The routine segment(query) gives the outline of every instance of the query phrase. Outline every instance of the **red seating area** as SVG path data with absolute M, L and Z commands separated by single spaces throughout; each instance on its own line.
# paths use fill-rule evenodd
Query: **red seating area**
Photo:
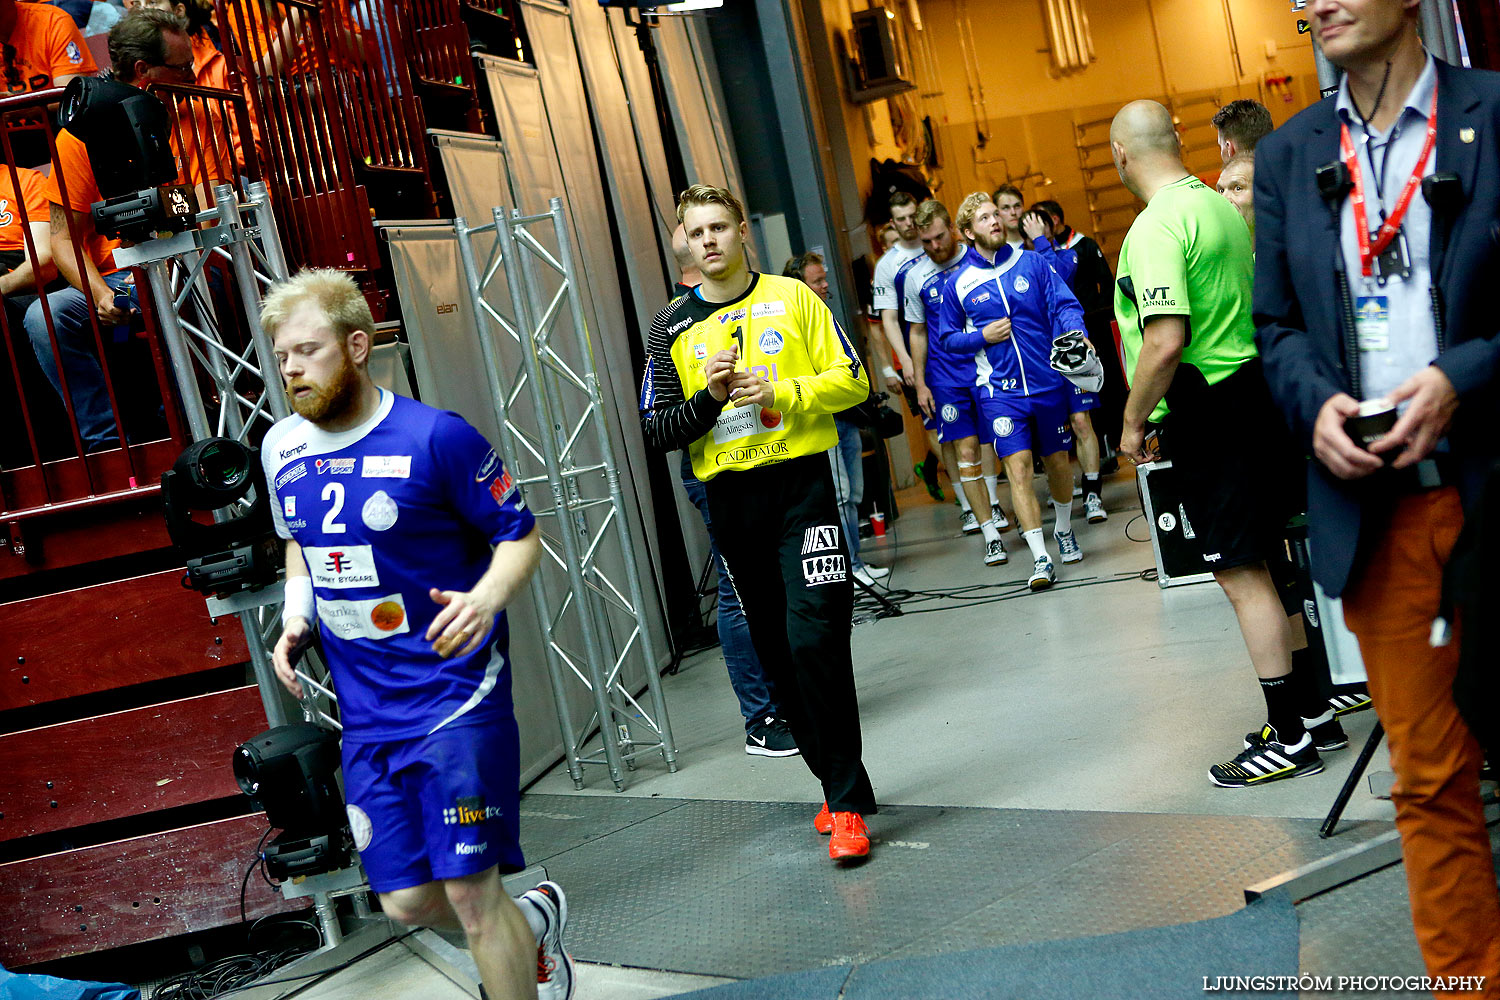
M 237 618 L 210 618 L 201 595 L 183 588 L 168 545 L 159 500 L 159 477 L 188 443 L 186 423 L 149 294 L 141 295 L 142 314 L 128 329 L 93 326 L 91 343 L 103 360 L 121 446 L 86 455 L 70 410 L 43 376 L 18 314 L 0 314 L 0 561 L 0 795 L 0 907 L 10 914 L 0 964 L 15 969 L 239 921 L 239 882 L 265 825 L 230 780 L 229 751 L 266 725 Z M 435 217 L 445 195 L 428 159 L 427 127 L 481 128 L 471 42 L 495 55 L 518 57 L 525 46 L 509 0 L 217 0 L 216 21 L 228 65 L 229 89 L 153 84 L 169 109 L 181 181 L 204 185 L 266 181 L 289 265 L 335 267 L 355 273 L 377 305 L 388 287 L 371 218 Z M 47 168 L 53 149 L 55 90 L 0 99 L 0 149 L 4 162 Z M 246 908 L 250 919 L 288 907 L 259 877 L 250 880 Z M 248 350 L 243 318 L 219 309 L 232 349 Z M 234 301 L 232 272 L 214 264 L 215 307 Z M 198 387 L 212 407 L 217 389 L 205 378 Z

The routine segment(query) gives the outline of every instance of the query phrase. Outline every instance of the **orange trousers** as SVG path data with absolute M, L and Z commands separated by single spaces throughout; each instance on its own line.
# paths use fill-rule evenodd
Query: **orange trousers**
M 1429 976 L 1487 976 L 1482 994 L 1466 993 L 1468 997 L 1500 998 L 1500 899 L 1490 841 L 1479 796 L 1480 747 L 1460 717 L 1451 692 L 1458 661 L 1458 641 L 1437 649 L 1429 645 L 1430 628 L 1439 611 L 1442 573 L 1464 521 L 1458 491 L 1448 487 L 1405 496 L 1398 500 L 1390 521 L 1343 595 L 1346 622 L 1359 641 L 1374 705 L 1386 734 L 1396 780 L 1393 792 L 1415 931 Z

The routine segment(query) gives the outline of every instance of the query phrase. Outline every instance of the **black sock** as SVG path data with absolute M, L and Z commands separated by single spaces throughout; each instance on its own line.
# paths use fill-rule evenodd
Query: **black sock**
M 1297 690 L 1301 719 L 1327 721 L 1322 717 L 1326 714 L 1330 720 L 1332 709 L 1327 698 L 1316 680 L 1314 672 L 1319 665 L 1317 654 L 1310 646 L 1292 652 L 1293 686 Z
M 1086 473 L 1083 476 L 1083 490 L 1085 497 L 1091 493 L 1102 497 L 1100 479 L 1100 475 L 1090 475 Z
M 1299 687 L 1295 680 L 1295 673 L 1272 679 L 1259 679 L 1266 702 L 1268 723 L 1276 730 L 1277 738 L 1282 743 L 1291 745 L 1301 740 L 1305 730 L 1301 721 Z

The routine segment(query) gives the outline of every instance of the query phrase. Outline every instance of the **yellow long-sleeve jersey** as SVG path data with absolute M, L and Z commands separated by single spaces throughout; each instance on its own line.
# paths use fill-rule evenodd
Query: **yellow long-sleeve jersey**
M 655 317 L 649 333 L 640 407 L 646 442 L 663 450 L 688 449 L 696 477 L 705 482 L 721 472 L 750 469 L 828 450 L 838 439 L 832 415 L 865 400 L 870 388 L 858 353 L 823 301 L 802 281 L 756 273 L 744 294 L 729 303 L 704 302 L 694 291 L 676 298 Z M 775 391 L 775 409 L 750 405 L 739 407 L 713 399 L 707 388 L 705 365 L 716 352 L 737 346 L 741 367 L 772 381 Z

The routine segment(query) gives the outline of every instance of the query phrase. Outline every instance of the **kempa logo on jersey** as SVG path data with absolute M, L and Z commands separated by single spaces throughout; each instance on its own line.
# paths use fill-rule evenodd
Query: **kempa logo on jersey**
M 817 586 L 829 583 L 846 581 L 847 577 L 847 568 L 845 556 L 841 554 L 833 554 L 802 559 L 804 578 L 808 586 Z
M 276 480 L 275 485 L 278 490 L 290 483 L 300 479 L 307 474 L 307 470 L 305 462 L 298 462 L 281 473 Z
M 481 854 L 486 851 L 488 846 L 487 841 L 477 844 L 458 843 L 455 847 L 455 852 L 459 855 L 470 855 Z
M 755 303 L 752 307 L 750 313 L 751 318 L 760 318 L 786 315 L 786 305 L 784 301 Z
M 693 319 L 690 317 L 673 324 L 667 328 L 668 337 L 693 324 Z
M 371 545 L 357 546 L 325 547 L 305 547 L 303 552 L 316 586 L 331 589 L 339 589 L 380 585 L 379 575 L 374 563 Z
M 805 555 L 821 551 L 836 551 L 838 547 L 838 526 L 815 526 L 804 529 L 804 540 L 801 552 Z
M 315 467 L 318 474 L 341 475 L 353 474 L 357 460 L 351 456 L 346 458 L 320 459 L 315 460 Z
M 443 810 L 443 821 L 445 825 L 475 826 L 486 820 L 503 816 L 503 810 L 499 807 L 486 807 L 478 795 L 456 798 L 454 806 Z
M 304 442 L 291 448 L 280 450 L 279 455 L 280 460 L 286 460 L 303 452 L 309 447 L 308 442 Z
M 369 455 L 364 457 L 361 472 L 362 478 L 410 478 L 411 456 L 377 456 Z
M 735 462 L 755 460 L 789 455 L 788 443 L 782 440 L 765 444 L 730 449 L 718 454 L 715 460 L 717 466 Z

